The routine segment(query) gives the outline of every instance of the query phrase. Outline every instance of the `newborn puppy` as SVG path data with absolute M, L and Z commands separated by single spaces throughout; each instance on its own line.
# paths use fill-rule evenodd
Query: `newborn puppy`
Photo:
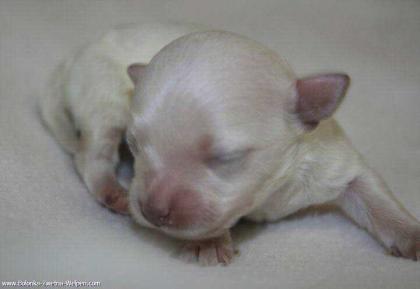
M 142 225 L 154 228 L 174 237 L 188 241 L 182 252 L 183 257 L 205 264 L 229 263 L 234 255 L 229 230 L 241 217 L 256 221 L 275 221 L 308 206 L 329 202 L 336 205 L 358 224 L 369 232 L 394 255 L 417 260 L 420 256 L 420 224 L 394 197 L 386 185 L 354 149 L 334 120 L 330 118 L 341 102 L 349 85 L 349 76 L 338 73 L 321 74 L 299 79 L 282 58 L 260 44 L 236 34 L 218 31 L 193 32 L 196 28 L 181 26 L 158 26 L 132 27 L 114 30 L 63 65 L 55 75 L 50 91 L 42 101 L 42 113 L 44 120 L 59 142 L 74 156 L 77 169 L 89 189 L 101 203 L 118 212 L 126 213 L 128 206 L 134 219 Z M 134 157 L 134 175 L 127 194 L 118 182 L 115 173 L 118 157 L 117 149 L 126 131 L 126 140 Z

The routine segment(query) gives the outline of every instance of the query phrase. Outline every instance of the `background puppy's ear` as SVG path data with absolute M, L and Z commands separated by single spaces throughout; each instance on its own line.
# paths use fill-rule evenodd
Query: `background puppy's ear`
M 131 64 L 127 69 L 127 72 L 133 83 L 135 84 L 141 79 L 143 74 L 146 67 L 146 65 L 145 64 L 137 63 L 133 63 L 135 64 Z
M 299 118 L 304 124 L 305 128 L 312 129 L 316 127 L 320 121 L 331 116 L 340 104 L 346 92 L 350 82 L 349 76 L 345 74 L 323 74 L 297 80 L 296 84 L 297 96 L 298 94 L 295 110 Z

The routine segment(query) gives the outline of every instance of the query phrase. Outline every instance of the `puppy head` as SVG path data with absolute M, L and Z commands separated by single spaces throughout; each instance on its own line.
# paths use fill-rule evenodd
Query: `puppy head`
M 198 239 L 216 236 L 261 204 L 269 196 L 262 190 L 290 161 L 290 148 L 294 146 L 302 134 L 315 128 L 319 121 L 330 116 L 338 105 L 348 85 L 348 77 L 340 74 L 324 75 L 298 80 L 285 62 L 273 52 L 254 41 L 227 32 L 200 32 L 181 37 L 168 45 L 157 54 L 147 66 L 136 64 L 129 67 L 128 73 L 135 84 L 135 95 L 133 101 L 132 120 L 127 131 L 127 139 L 135 158 L 135 174 L 130 190 L 130 206 L 134 217 L 141 223 L 146 222 L 172 236 L 188 239 Z

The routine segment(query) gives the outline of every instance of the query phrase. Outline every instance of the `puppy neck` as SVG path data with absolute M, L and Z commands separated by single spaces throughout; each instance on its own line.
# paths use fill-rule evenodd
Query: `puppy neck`
M 257 191 L 258 197 L 254 205 L 254 209 L 262 205 L 271 195 L 280 190 L 282 186 L 292 179 L 295 173 L 296 169 L 300 164 L 304 158 L 304 147 L 300 138 L 293 142 L 283 150 L 281 151 L 280 156 L 278 161 L 279 165 L 269 177 L 265 180 Z

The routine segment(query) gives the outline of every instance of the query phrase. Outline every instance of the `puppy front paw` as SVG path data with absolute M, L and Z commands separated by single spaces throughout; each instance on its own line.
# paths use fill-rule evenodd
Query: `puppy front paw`
M 99 188 L 95 193 L 100 203 L 106 207 L 114 212 L 125 215 L 129 214 L 128 205 L 128 200 L 127 193 L 123 187 L 118 183 L 116 179 L 110 177 L 106 179 L 98 186 Z
M 201 241 L 191 241 L 185 244 L 181 249 L 179 256 L 180 258 L 189 263 L 196 262 L 202 266 L 213 266 L 219 264 L 226 265 L 230 264 L 234 256 L 237 252 L 233 247 L 230 235 L 228 232 L 220 237 Z

